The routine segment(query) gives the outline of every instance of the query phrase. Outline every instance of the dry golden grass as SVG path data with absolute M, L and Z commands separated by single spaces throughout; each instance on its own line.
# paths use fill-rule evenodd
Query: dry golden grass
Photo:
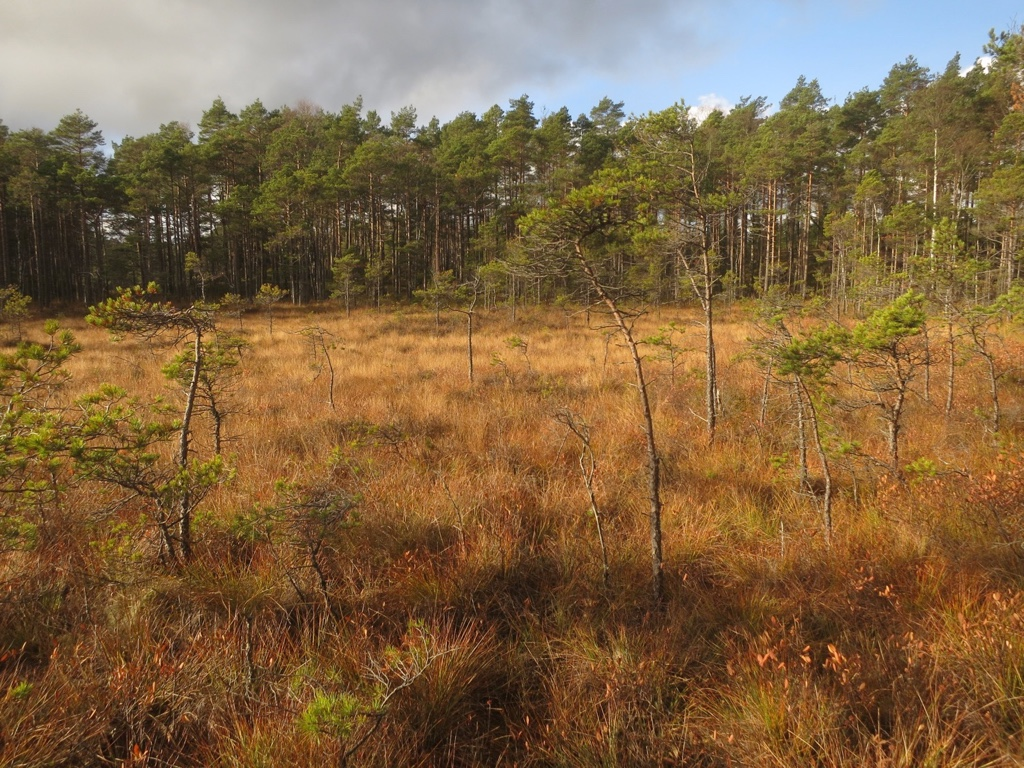
M 45 548 L 3 555 L 0 631 L 0 765 L 636 765 L 1013 765 L 1024 755 L 1024 657 L 1019 652 L 1021 473 L 1005 459 L 1018 454 L 1022 388 L 1009 376 L 1002 391 L 1007 426 L 997 438 L 984 429 L 987 393 L 976 361 L 960 366 L 955 413 L 946 420 L 941 371 L 933 370 L 931 402 L 912 397 L 906 416 L 904 460 L 929 459 L 935 468 L 900 486 L 864 457 L 837 459 L 836 538 L 826 546 L 815 501 L 797 491 L 793 418 L 786 388 L 774 385 L 765 421 L 759 421 L 763 375 L 748 355 L 753 326 L 743 307 L 729 308 L 716 329 L 724 417 L 710 446 L 702 422 L 702 337 L 692 312 L 663 308 L 640 320 L 641 337 L 673 322 L 685 327 L 679 366 L 647 360 L 664 473 L 666 603 L 650 603 L 643 438 L 628 358 L 613 338 L 553 309 L 477 313 L 474 382 L 468 381 L 464 318 L 401 307 L 384 312 L 296 308 L 276 312 L 273 335 L 261 315 L 244 317 L 245 349 L 226 427 L 225 453 L 235 474 L 206 499 L 196 518 L 196 559 L 177 573 L 161 564 L 144 503 L 68 476 L 61 500 L 42 512 L 58 532 Z M 102 330 L 68 319 L 83 350 L 71 360 L 66 402 L 108 381 L 144 401 L 181 399 L 159 372 L 172 350 L 129 340 L 113 343 Z M 283 506 L 281 481 L 356 497 L 356 515 L 320 531 L 313 555 L 296 507 Z M 600 552 L 578 464 L 579 442 L 553 416 L 567 407 L 589 422 L 598 466 L 596 487 L 611 560 L 611 587 L 602 585 Z M 827 421 L 868 455 L 884 455 L 884 437 L 872 409 L 833 409 Z M 332 410 L 328 374 L 302 329 L 324 329 L 336 375 Z M 201 416 L 195 430 L 195 451 L 210 452 L 209 424 Z

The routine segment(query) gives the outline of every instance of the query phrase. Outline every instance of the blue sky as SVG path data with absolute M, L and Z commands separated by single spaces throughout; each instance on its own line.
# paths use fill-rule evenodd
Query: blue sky
M 967 65 L 981 54 L 990 30 L 1018 29 L 1024 20 L 1014 3 L 998 0 L 971 3 L 864 0 L 767 0 L 759 3 L 730 0 L 368 0 L 30 0 L 0 1 L 0 119 L 11 128 L 53 128 L 62 116 L 79 108 L 99 123 L 108 140 L 156 131 L 163 122 L 180 121 L 194 125 L 217 96 L 235 111 L 259 98 L 270 108 L 306 101 L 332 111 L 360 96 L 384 117 L 406 105 L 415 106 L 422 124 L 435 114 L 444 123 L 463 110 L 478 112 L 528 93 L 539 116 L 566 105 L 573 115 L 588 111 L 604 95 L 625 102 L 626 113 L 643 114 L 678 102 L 730 104 L 749 94 L 777 104 L 801 75 L 818 80 L 825 96 L 840 103 L 851 91 L 880 85 L 891 67 L 913 54 L 923 66 L 939 72 L 958 51 Z
M 879 88 L 892 66 L 912 55 L 932 72 L 941 72 L 957 52 L 966 67 L 982 55 L 991 30 L 1019 29 L 1024 20 L 1016 3 L 991 0 L 975 3 L 939 1 L 929 3 L 864 0 L 860 2 L 758 2 L 710 13 L 701 26 L 700 39 L 710 49 L 684 66 L 669 66 L 646 77 L 636 71 L 621 79 L 581 77 L 559 93 L 537 90 L 539 104 L 569 100 L 579 105 L 592 104 L 604 94 L 626 101 L 626 111 L 638 114 L 661 109 L 681 99 L 692 106 L 705 102 L 734 104 L 743 96 L 763 96 L 776 105 L 802 75 L 817 80 L 829 101 L 842 103 L 852 91 Z

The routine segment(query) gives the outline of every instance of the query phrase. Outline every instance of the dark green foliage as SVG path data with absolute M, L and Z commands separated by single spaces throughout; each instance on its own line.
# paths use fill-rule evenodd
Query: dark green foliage
M 897 299 L 888 306 L 881 308 L 855 327 L 850 338 L 854 346 L 854 355 L 859 350 L 871 353 L 877 353 L 897 359 L 908 354 L 906 346 L 910 339 L 922 332 L 927 318 L 923 305 L 924 299 L 920 293 L 908 292 Z
M 11 334 L 16 341 L 21 341 L 22 325 L 29 312 L 29 306 L 32 300 L 30 296 L 23 295 L 16 286 L 9 286 L 0 290 L 0 329 L 9 329 L 0 332 Z
M 55 300 L 97 301 L 114 285 L 158 281 L 177 299 L 234 294 L 251 300 L 265 283 L 285 287 L 297 304 L 340 296 L 348 308 L 362 291 L 373 301 L 411 299 L 445 271 L 464 283 L 472 269 L 507 256 L 526 215 L 614 170 L 640 169 L 655 182 L 659 221 L 674 247 L 633 277 L 654 302 L 681 298 L 679 282 L 705 256 L 701 279 L 733 296 L 750 296 L 778 285 L 805 298 L 814 293 L 833 299 L 847 312 L 849 302 L 879 306 L 914 285 L 914 261 L 935 253 L 937 227 L 944 219 L 953 223 L 968 257 L 983 268 L 971 281 L 984 299 L 1007 289 L 1019 272 L 1017 253 L 1022 230 L 1021 139 L 1020 29 L 992 35 L 990 66 L 965 69 L 957 57 L 941 72 L 931 72 L 912 57 L 894 66 L 878 88 L 858 91 L 841 104 L 828 104 L 816 79 L 801 76 L 770 116 L 764 98 L 745 99 L 727 114 L 715 111 L 699 122 L 683 102 L 641 118 L 627 118 L 624 104 L 607 97 L 574 120 L 564 107 L 539 118 L 526 94 L 478 115 L 466 111 L 442 126 L 436 119 L 419 127 L 413 105 L 398 110 L 387 125 L 358 99 L 333 113 L 308 105 L 267 109 L 259 100 L 234 113 L 218 98 L 201 118 L 197 137 L 185 124 L 173 121 L 142 137 L 125 137 L 107 160 L 99 127 L 81 111 L 65 116 L 49 134 L 37 129 L 0 132 L 0 276 L 45 305 Z M 575 287 L 553 278 L 536 285 L 540 297 L 554 298 Z
M 142 406 L 122 389 L 109 385 L 78 401 L 82 413 L 69 444 L 69 451 L 76 473 L 80 478 L 113 486 L 142 500 L 145 511 L 159 530 L 161 555 L 176 566 L 189 557 L 192 544 L 189 525 L 182 526 L 183 520 L 189 519 L 210 490 L 229 475 L 219 455 L 205 461 L 193 459 L 183 464 L 168 460 L 164 446 L 171 443 L 181 431 L 181 424 Z
M 69 434 L 59 406 L 59 391 L 68 376 L 64 363 L 79 349 L 72 335 L 52 321 L 45 326 L 49 339 L 41 343 L 22 342 L 14 352 L 0 354 L 0 399 L 4 404 L 0 422 L 0 549 L 34 546 L 40 543 L 41 512 L 53 503 L 62 483 L 66 482 L 64 471 Z M 41 532 L 44 537 L 55 535 L 53 530 Z
M 167 376 L 181 379 L 185 390 L 179 423 L 149 422 L 123 390 L 108 385 L 82 403 L 86 421 L 76 456 L 86 475 L 135 493 L 155 505 L 154 517 L 162 535 L 162 551 L 175 566 L 192 558 L 192 515 L 204 496 L 226 476 L 219 449 L 224 408 L 218 406 L 224 388 L 224 373 L 235 367 L 240 342 L 235 341 L 231 347 L 204 341 L 204 335 L 214 331 L 214 306 L 198 302 L 183 308 L 154 299 L 160 289 L 152 282 L 145 288 L 121 289 L 118 295 L 90 308 L 86 321 L 108 329 L 117 339 L 128 333 L 144 340 L 186 345 L 185 350 L 168 365 Z M 193 446 L 193 419 L 198 407 L 206 407 L 214 421 L 214 457 L 206 461 L 197 460 Z M 152 446 L 170 439 L 175 431 L 177 444 L 172 465 L 163 466 Z

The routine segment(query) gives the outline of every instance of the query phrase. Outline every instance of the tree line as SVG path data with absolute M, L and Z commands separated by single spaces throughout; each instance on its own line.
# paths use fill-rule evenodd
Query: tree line
M 463 283 L 488 264 L 487 289 L 494 300 L 567 297 L 586 285 L 567 275 L 535 275 L 515 268 L 520 219 L 603 177 L 627 177 L 643 201 L 656 247 L 626 249 L 611 266 L 616 283 L 653 302 L 681 299 L 693 286 L 703 303 L 714 295 L 749 296 L 777 289 L 801 296 L 823 295 L 843 306 L 901 294 L 951 239 L 976 264 L 970 289 L 989 298 L 1007 290 L 1020 271 L 1018 255 L 1024 198 L 1024 33 L 1015 30 L 990 36 L 985 66 L 964 67 L 956 56 L 942 72 L 930 72 L 911 57 L 893 67 L 880 87 L 853 92 L 842 104 L 829 104 L 816 81 L 801 77 L 773 112 L 765 98 L 746 98 L 728 112 L 715 111 L 700 121 L 682 101 L 660 112 L 627 119 L 623 103 L 605 97 L 587 114 L 573 118 L 566 107 L 538 118 L 526 94 L 478 115 L 466 111 L 447 123 L 419 126 L 413 106 L 392 113 L 388 123 L 358 99 L 333 113 L 308 104 L 271 110 L 258 101 L 233 114 L 219 98 L 204 112 L 196 132 L 180 121 L 115 144 L 108 155 L 99 126 L 80 110 L 65 116 L 53 130 L 10 130 L 0 122 L 0 284 L 15 285 L 41 303 L 101 301 L 116 286 L 158 282 L 167 294 L 185 300 L 230 293 L 251 299 L 265 283 L 282 286 L 296 303 L 362 293 L 368 302 L 411 298 L 446 273 Z

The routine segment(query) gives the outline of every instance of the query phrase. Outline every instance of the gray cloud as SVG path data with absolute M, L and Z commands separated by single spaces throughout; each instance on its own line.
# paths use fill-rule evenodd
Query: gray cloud
M 0 7 L 0 118 L 10 126 L 51 128 L 61 116 L 81 107 L 110 136 L 147 133 L 172 120 L 195 121 L 218 95 L 236 110 L 258 98 L 271 107 L 308 100 L 333 111 L 362 94 L 368 107 L 387 113 L 411 103 L 424 121 L 435 114 L 445 121 L 462 109 L 480 110 L 523 93 L 548 95 L 554 100 L 593 81 L 608 81 L 608 95 L 622 99 L 614 85 L 694 66 L 713 55 L 700 0 L 476 0 L 200 0 L 4 0 Z

